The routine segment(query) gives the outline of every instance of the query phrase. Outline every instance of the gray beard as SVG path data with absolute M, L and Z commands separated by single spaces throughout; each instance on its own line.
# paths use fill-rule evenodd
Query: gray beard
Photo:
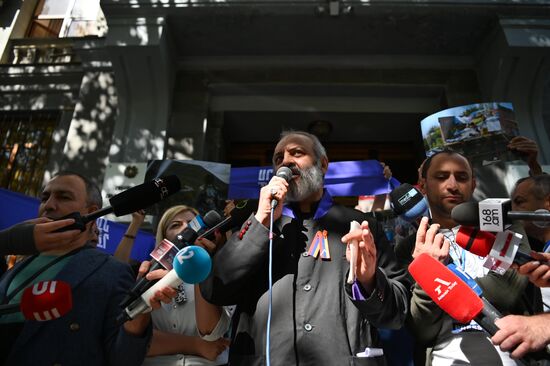
M 323 188 L 324 180 L 323 173 L 319 163 L 303 170 L 299 168 L 300 176 L 299 184 L 294 181 L 290 182 L 286 198 L 287 202 L 298 202 L 303 200 Z

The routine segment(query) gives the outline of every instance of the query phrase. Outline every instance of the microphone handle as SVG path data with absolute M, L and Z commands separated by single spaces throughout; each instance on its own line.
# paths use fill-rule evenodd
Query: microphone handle
M 87 215 L 81 216 L 79 212 L 74 212 L 67 215 L 56 220 L 60 220 L 72 218 L 76 221 L 73 224 L 60 228 L 53 232 L 62 232 L 72 230 L 79 230 L 82 232 L 86 230 L 86 224 L 100 217 L 110 213 L 114 210 L 112 206 L 108 206 L 104 208 L 94 212 Z
M 112 206 L 108 206 L 89 214 L 82 217 L 82 221 L 86 224 L 100 217 L 108 214 L 113 212 L 114 208 Z
M 550 221 L 550 213 L 535 212 L 525 211 L 509 211 L 507 214 L 507 218 L 510 220 L 516 220 L 537 221 Z
M 483 297 L 481 297 L 484 306 L 481 312 L 476 316 L 474 320 L 488 333 L 492 336 L 499 330 L 495 323 L 497 319 L 502 317 L 502 314 L 491 304 Z
M 198 237 L 198 239 L 205 238 L 210 240 L 214 239 L 214 233 L 218 230 L 225 226 L 227 223 L 231 223 L 233 217 L 229 216 L 211 228 L 207 230 Z
M 154 285 L 159 280 L 149 280 L 144 276 L 139 279 L 133 287 L 133 288 L 129 290 L 123 300 L 121 301 L 120 305 L 123 309 L 127 307 L 133 302 L 141 296 L 143 292 L 144 292 Z M 162 264 L 154 260 L 151 260 L 151 266 L 147 274 L 157 269 L 163 268 Z

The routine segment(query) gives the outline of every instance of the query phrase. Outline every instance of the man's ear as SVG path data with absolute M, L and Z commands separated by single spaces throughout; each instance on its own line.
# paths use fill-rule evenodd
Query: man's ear
M 321 167 L 323 174 L 327 174 L 326 173 L 328 169 L 328 164 L 329 162 L 327 157 L 322 157 L 321 160 Z
M 475 190 L 477 183 L 475 177 L 472 177 L 472 195 Z
M 545 199 L 544 200 L 544 207 L 545 209 L 550 211 L 550 195 L 547 195 Z
M 99 210 L 99 207 L 97 205 L 93 204 L 93 205 L 88 206 L 86 210 L 86 211 L 89 215 L 91 213 Z
M 426 195 L 426 179 L 424 178 L 419 178 L 418 183 L 418 187 L 419 189 L 423 195 Z

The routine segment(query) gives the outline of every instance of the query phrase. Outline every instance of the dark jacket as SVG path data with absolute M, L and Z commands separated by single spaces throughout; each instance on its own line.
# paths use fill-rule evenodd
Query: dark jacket
M 404 321 L 408 308 L 407 290 L 399 281 L 404 277 L 404 271 L 398 269 L 393 252 L 382 231 L 375 221 L 358 211 L 334 205 L 319 220 L 295 218 L 283 216 L 276 222 L 275 237 L 273 244 L 273 310 L 270 339 L 271 365 L 385 365 L 384 357 L 368 358 L 359 358 L 355 355 L 367 347 L 380 347 L 373 327 L 400 328 Z M 212 274 L 200 287 L 207 300 L 220 305 L 237 304 L 236 323 L 233 330 L 234 339 L 230 349 L 230 363 L 234 365 L 263 365 L 265 361 L 266 328 L 268 311 L 268 254 L 269 250 L 268 229 L 251 216 L 248 223 L 243 224 L 244 234 L 241 239 L 237 232 L 214 257 Z M 345 256 L 346 247 L 341 241 L 341 237 L 348 232 L 351 220 L 368 221 L 377 246 L 376 288 L 365 301 L 353 301 L 350 295 L 350 287 L 345 285 L 349 265 Z M 331 260 L 324 260 L 306 255 L 310 244 L 318 230 L 327 230 Z

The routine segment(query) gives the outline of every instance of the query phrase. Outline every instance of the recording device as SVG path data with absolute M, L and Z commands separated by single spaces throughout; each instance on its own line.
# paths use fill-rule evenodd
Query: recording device
M 188 226 L 176 235 L 177 242 L 173 243 L 165 239 L 151 252 L 152 261 L 148 273 L 163 267 L 171 271 L 173 261 L 179 249 L 193 244 L 196 240 L 198 236 L 203 234 L 209 228 L 215 226 L 221 221 L 221 217 L 215 210 L 210 210 L 203 218 L 198 214 L 193 220 L 188 223 Z M 127 294 L 120 304 L 121 307 L 127 307 L 133 301 L 139 297 L 144 291 L 153 286 L 156 280 L 150 281 L 144 276 L 135 284 L 133 288 L 129 290 Z
M 282 178 L 287 182 L 291 182 L 290 181 L 292 178 L 293 174 L 291 169 L 285 166 L 281 166 L 278 170 L 277 169 L 276 176 Z M 271 202 L 271 208 L 273 209 L 277 206 L 278 202 L 278 200 L 274 198 L 273 198 Z
M 79 212 L 74 212 L 57 220 L 72 218 L 76 221 L 72 224 L 55 231 L 59 232 L 77 229 L 84 232 L 86 224 L 100 217 L 113 212 L 118 217 L 146 208 L 156 203 L 177 192 L 181 189 L 181 183 L 176 175 L 165 176 L 167 177 L 156 178 L 152 180 L 128 189 L 110 198 L 109 201 L 111 205 L 89 214 L 81 216 Z
M 508 199 L 488 199 L 478 202 L 465 202 L 455 206 L 451 212 L 451 216 L 459 225 L 479 227 L 483 231 L 503 232 L 514 220 L 522 220 L 538 222 L 546 222 L 550 221 L 550 214 L 545 210 L 538 210 L 534 212 L 526 211 L 511 211 L 511 201 Z
M 20 307 L 22 313 L 25 319 L 39 321 L 47 321 L 60 318 L 69 312 L 72 308 L 72 292 L 69 284 L 65 282 L 56 280 L 50 281 L 41 281 L 25 289 L 22 295 Z
M 151 311 L 150 301 L 156 292 L 165 287 L 177 288 L 183 282 L 194 284 L 201 282 L 208 276 L 211 270 L 211 259 L 207 251 L 201 247 L 195 246 L 187 246 L 180 250 L 174 259 L 173 265 L 173 269 L 135 300 L 125 307 L 124 312 L 116 319 L 119 325 L 128 320 L 134 319 L 139 314 Z
M 408 222 L 412 222 L 421 217 L 425 216 L 429 217 L 430 215 L 427 201 L 423 194 L 415 187 L 407 183 L 404 183 L 392 190 L 389 194 L 391 207 L 396 214 Z
M 521 266 L 529 261 L 538 261 L 529 254 L 518 247 L 521 240 L 521 235 L 508 230 L 495 234 L 487 232 L 471 227 L 461 226 L 458 231 L 456 237 L 456 242 L 459 246 L 472 253 L 484 257 L 489 257 L 485 265 L 488 268 L 497 272 L 502 273 L 508 269 L 513 262 Z

